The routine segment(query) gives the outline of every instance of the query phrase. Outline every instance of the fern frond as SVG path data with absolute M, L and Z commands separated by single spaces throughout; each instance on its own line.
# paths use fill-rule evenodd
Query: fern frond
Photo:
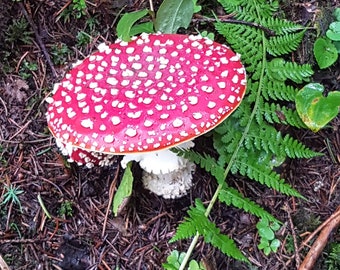
M 289 79 L 296 83 L 308 82 L 310 80 L 310 76 L 313 75 L 313 71 L 310 65 L 308 64 L 300 65 L 294 62 L 288 62 L 281 58 L 276 58 L 269 62 L 268 61 L 267 70 L 267 75 L 269 75 L 270 79 L 273 80 L 285 81 Z
M 276 12 L 278 8 L 278 1 L 268 1 L 254 0 L 250 1 L 246 0 L 217 0 L 223 6 L 227 13 L 234 14 L 234 17 L 240 20 L 255 22 L 260 23 L 260 18 L 264 17 L 272 17 L 274 12 Z
M 301 30 L 305 30 L 306 29 L 302 26 L 293 22 L 281 19 L 274 17 L 268 17 L 264 20 L 262 21 L 264 25 L 273 31 L 274 31 L 275 35 L 282 35 L 290 33 L 293 33 Z
M 290 125 L 299 128 L 303 128 L 307 127 L 305 125 L 299 116 L 296 111 L 281 105 L 273 103 L 263 102 L 256 113 L 257 113 L 257 118 L 255 119 L 259 119 L 263 116 L 267 122 L 273 124 L 273 123 L 277 123 L 286 125 Z
M 261 166 L 261 164 L 252 163 L 248 162 L 249 157 L 239 159 L 235 162 L 239 173 L 243 176 L 247 176 L 249 178 L 267 186 L 268 187 L 278 191 L 281 193 L 291 196 L 299 197 L 300 198 L 304 198 L 298 191 L 293 188 L 282 179 L 279 174 L 276 173 L 266 166 Z
M 176 234 L 171 238 L 170 242 L 178 241 L 179 240 L 189 238 L 193 236 L 198 232 L 204 238 L 205 242 L 209 243 L 215 247 L 219 249 L 225 254 L 239 260 L 247 262 L 247 259 L 241 252 L 237 247 L 234 241 L 227 236 L 221 233 L 219 228 L 213 223 L 205 216 L 205 209 L 202 202 L 198 199 L 194 202 L 196 202 L 196 207 L 191 206 L 188 212 L 189 217 L 186 217 L 184 222 L 179 225 L 176 231 Z
M 271 99 L 273 100 L 290 101 L 295 101 L 295 97 L 298 90 L 294 87 L 290 85 L 288 85 L 281 81 L 273 80 L 268 80 L 268 78 L 265 78 L 263 82 L 263 86 L 264 90 L 262 93 L 263 97 L 268 101 Z
M 217 22 L 215 25 L 216 30 L 222 35 L 226 37 L 228 43 L 232 46 L 234 50 L 238 52 L 241 56 L 242 61 L 246 64 L 246 70 L 249 72 L 255 72 L 261 69 L 262 51 L 262 43 L 261 30 L 248 26 L 233 24 L 228 24 Z
M 274 155 L 278 155 L 282 156 L 286 153 L 280 149 L 280 144 L 283 140 L 280 132 L 277 132 L 275 128 L 269 125 L 264 123 L 261 125 L 253 121 L 252 126 L 249 132 L 249 136 L 245 140 L 244 144 L 246 149 L 253 151 L 253 152 L 257 150 L 261 151 L 265 151 L 267 153 Z
M 311 158 L 324 155 L 321 153 L 312 151 L 300 142 L 293 138 L 289 135 L 287 134 L 283 139 L 283 144 L 285 145 L 284 149 L 288 157 L 293 158 Z
M 302 40 L 304 35 L 304 31 L 301 31 L 297 33 L 291 33 L 279 36 L 270 37 L 267 41 L 267 52 L 273 56 L 280 56 L 288 53 L 296 49 L 300 44 Z
M 264 218 L 269 220 L 269 221 L 281 223 L 278 220 L 266 211 L 260 206 L 251 200 L 245 197 L 235 189 L 231 187 L 227 186 L 221 190 L 219 194 L 219 200 L 229 206 L 231 205 L 237 208 L 242 209 L 245 211 L 250 213 L 260 218 Z

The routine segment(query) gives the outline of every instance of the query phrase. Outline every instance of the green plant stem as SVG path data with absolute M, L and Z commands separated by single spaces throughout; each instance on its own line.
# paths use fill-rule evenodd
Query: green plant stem
M 51 219 L 51 216 L 46 207 L 41 197 L 40 192 L 37 197 L 38 199 L 38 201 L 44 212 L 46 216 L 50 219 Z
M 242 146 L 242 144 L 246 137 L 249 131 L 252 122 L 255 116 L 259 103 L 262 90 L 263 80 L 265 68 L 264 64 L 262 66 L 258 89 L 256 99 L 252 113 L 246 127 L 235 151 L 229 161 L 224 173 L 224 179 L 226 179 L 229 172 L 234 161 L 237 157 L 239 150 Z M 199 236 L 201 235 L 197 232 L 191 243 L 181 264 L 178 270 L 184 270 L 196 245 L 198 241 Z M 220 192 L 224 185 L 223 184 L 219 184 L 207 208 L 204 215 L 208 217 L 210 213 L 218 198 Z M 263 31 L 262 35 L 263 45 L 263 49 L 262 53 L 263 57 L 262 59 L 262 63 L 266 62 L 266 48 L 264 40 L 265 40 L 265 35 Z

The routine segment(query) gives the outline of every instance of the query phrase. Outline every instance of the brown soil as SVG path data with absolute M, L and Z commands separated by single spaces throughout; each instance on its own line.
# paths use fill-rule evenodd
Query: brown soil
M 130 200 L 119 217 L 114 217 L 110 208 L 110 187 L 113 191 L 122 176 L 118 158 L 115 167 L 88 169 L 67 164 L 59 152 L 46 127 L 45 113 L 46 107 L 44 100 L 54 85 L 76 59 L 82 58 L 92 52 L 101 41 L 115 41 L 114 27 L 119 14 L 147 7 L 148 1 L 87 1 L 88 11 L 77 20 L 73 14 L 61 16 L 61 12 L 69 9 L 70 0 L 28 0 L 21 2 L 0 0 L 0 58 L 0 169 L 0 199 L 5 195 L 5 185 L 15 187 L 24 192 L 18 195 L 21 205 L 10 203 L 0 205 L 0 255 L 12 269 L 161 269 L 161 265 L 172 250 L 186 251 L 191 241 L 183 241 L 169 244 L 169 239 L 174 235 L 176 228 L 196 198 L 200 198 L 204 202 L 209 201 L 216 188 L 215 180 L 203 170 L 197 170 L 194 177 L 194 186 L 188 195 L 178 200 L 165 200 L 144 190 L 138 178 L 138 167 L 134 166 L 135 178 L 134 189 Z M 246 196 L 254 200 L 284 223 L 277 237 L 284 243 L 277 253 L 267 256 L 257 249 L 258 239 L 255 228 L 258 219 L 242 211 L 218 203 L 210 216 L 223 233 L 227 234 L 235 240 L 238 246 L 258 269 L 296 269 L 308 250 L 304 248 L 298 252 L 294 252 L 294 241 L 297 246 L 340 206 L 340 136 L 339 132 L 340 118 L 338 117 L 326 128 L 316 134 L 303 130 L 288 130 L 293 136 L 324 156 L 312 159 L 288 160 L 280 168 L 282 176 L 307 199 L 302 200 L 281 195 L 256 183 L 240 177 L 228 179 L 230 183 Z M 337 1 L 285 1 L 283 8 L 289 18 L 295 21 L 313 25 L 318 18 L 318 12 L 326 10 L 337 5 Z M 217 250 L 200 240 L 192 257 L 203 261 L 211 269 L 250 269 L 247 265 L 226 257 Z M 330 90 L 339 89 L 340 69 L 339 65 L 316 74 L 314 79 L 321 82 Z M 302 47 L 294 57 L 299 61 L 313 63 L 311 49 L 313 34 L 309 33 Z M 28 17 L 34 26 L 28 24 L 21 32 L 14 34 L 11 26 L 20 20 L 26 22 Z M 80 46 L 76 36 L 82 30 L 92 37 L 88 44 Z M 209 152 L 209 136 L 201 139 L 200 150 Z M 317 262 L 314 269 L 325 269 L 326 251 Z M 340 236 L 335 232 L 331 234 L 326 247 L 327 252 L 330 243 L 340 242 Z M 68 216 L 60 213 L 61 205 L 71 205 L 72 211 Z M 63 46 L 69 50 L 57 56 L 52 53 Z M 97 23 L 92 26 L 88 24 L 90 18 L 95 18 Z M 42 206 L 42 201 L 51 216 L 48 217 Z M 8 40 L 9 33 L 16 37 L 14 41 Z M 162 1 L 154 1 L 156 6 Z M 0 259 L 0 269 L 4 267 Z M 26 64 L 34 63 L 33 67 Z M 217 12 L 218 8 L 212 5 Z

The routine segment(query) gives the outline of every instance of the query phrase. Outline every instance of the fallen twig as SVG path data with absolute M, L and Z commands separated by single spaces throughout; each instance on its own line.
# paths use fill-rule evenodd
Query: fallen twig
M 9 266 L 7 265 L 5 261 L 0 254 L 0 270 L 10 270 Z
M 288 203 L 287 203 L 284 208 L 286 211 L 288 215 L 289 221 L 290 226 L 292 234 L 294 247 L 295 251 L 295 257 L 296 267 L 298 268 L 301 262 L 298 249 L 297 239 L 295 231 L 294 226 L 291 215 L 291 211 L 292 211 Z
M 48 65 L 50 66 L 52 73 L 53 77 L 57 78 L 57 73 L 52 62 L 52 61 L 40 36 L 36 26 L 35 25 L 32 19 L 27 12 L 27 11 L 22 2 L 17 3 L 19 4 L 20 8 L 26 19 L 30 25 L 35 35 L 37 42 L 45 57 Z
M 314 266 L 317 259 L 323 250 L 327 243 L 329 235 L 330 235 L 333 230 L 337 228 L 340 224 L 340 207 L 338 207 L 337 211 L 320 226 L 317 230 L 318 232 L 320 227 L 322 228 L 319 236 L 315 241 L 309 251 L 299 268 L 299 270 L 309 270 L 313 269 Z M 307 242 L 305 241 L 304 240 L 303 245 L 305 245 L 311 238 L 309 237 Z
M 102 234 L 102 238 L 104 238 L 107 222 L 108 217 L 111 207 L 111 203 L 112 203 L 115 192 L 115 189 L 118 177 L 119 169 L 120 168 L 117 168 L 116 173 L 112 182 L 110 186 L 109 193 L 109 198 L 108 205 L 106 211 L 104 220 L 103 225 Z

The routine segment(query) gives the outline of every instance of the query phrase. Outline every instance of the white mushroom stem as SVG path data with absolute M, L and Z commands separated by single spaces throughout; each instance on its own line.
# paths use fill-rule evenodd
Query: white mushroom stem
M 125 168 L 128 162 L 133 161 L 139 162 L 141 168 L 144 170 L 142 180 L 145 188 L 160 196 L 167 198 L 176 198 L 184 196 L 191 187 L 192 185 L 192 174 L 195 169 L 195 164 L 188 160 L 175 154 L 175 153 L 167 149 L 150 153 L 146 153 L 125 155 L 121 163 L 122 167 Z M 194 143 L 190 141 L 181 144 L 177 147 L 184 149 L 188 149 L 193 147 Z

